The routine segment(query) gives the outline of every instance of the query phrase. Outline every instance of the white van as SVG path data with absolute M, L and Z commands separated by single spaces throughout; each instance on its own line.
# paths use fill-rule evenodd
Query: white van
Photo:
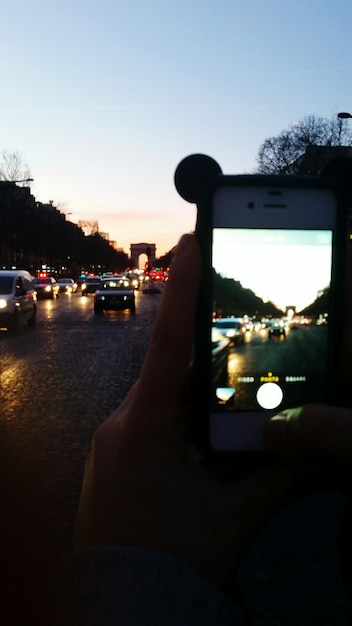
M 37 303 L 36 293 L 33 282 L 33 277 L 27 270 L 0 270 L 0 328 L 6 328 L 10 331 L 15 331 L 20 323 L 26 323 L 30 325 L 34 325 L 36 321 Z

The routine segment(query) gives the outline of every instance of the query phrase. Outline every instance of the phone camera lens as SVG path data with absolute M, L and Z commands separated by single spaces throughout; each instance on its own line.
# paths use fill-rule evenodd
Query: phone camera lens
M 249 209 L 254 209 L 255 207 L 255 206 L 254 202 L 248 202 L 248 205 L 247 205 Z

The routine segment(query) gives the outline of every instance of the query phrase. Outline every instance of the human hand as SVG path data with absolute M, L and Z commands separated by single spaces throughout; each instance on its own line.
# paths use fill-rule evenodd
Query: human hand
M 185 428 L 190 418 L 189 385 L 189 365 L 201 264 L 197 241 L 193 235 L 184 235 L 178 244 L 145 361 L 139 378 L 119 408 L 97 428 L 86 465 L 76 525 L 76 542 L 79 547 L 98 544 L 138 546 L 174 555 L 190 564 L 202 575 L 227 591 L 231 577 L 236 571 L 254 536 L 284 501 L 290 488 L 290 472 L 261 471 L 234 484 L 220 482 L 200 464 L 186 455 L 184 443 Z
M 269 449 L 284 456 L 307 458 L 318 457 L 334 461 L 341 460 L 350 461 L 352 453 L 352 409 L 325 405 L 312 404 L 292 409 L 287 409 L 276 415 L 266 422 L 263 433 L 265 441 Z
M 276 454 L 290 458 L 297 462 L 297 466 L 305 467 L 305 478 L 303 486 L 307 493 L 318 490 L 336 489 L 342 492 L 350 489 L 352 445 L 352 409 L 326 405 L 313 404 L 284 410 L 270 419 L 264 424 L 263 437 L 268 449 Z
M 265 425 L 263 435 L 269 449 L 276 453 L 293 458 L 300 459 L 300 463 L 304 463 L 306 468 L 306 477 L 305 484 L 310 486 L 310 491 L 315 486 L 334 489 L 341 494 L 343 501 L 343 510 L 337 542 L 339 563 L 341 575 L 348 593 L 352 596 L 352 575 L 351 571 L 352 553 L 352 537 L 351 532 L 352 510 L 351 484 L 352 472 L 352 409 L 322 405 L 308 405 L 303 407 L 286 410 L 270 419 Z

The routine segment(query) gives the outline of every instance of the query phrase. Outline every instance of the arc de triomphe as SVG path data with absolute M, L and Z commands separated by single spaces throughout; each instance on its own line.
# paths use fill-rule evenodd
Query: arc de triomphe
M 138 268 L 138 262 L 140 254 L 145 254 L 148 258 L 148 265 L 153 266 L 155 260 L 156 254 L 156 245 L 153 243 L 139 243 L 135 244 L 130 244 L 130 256 L 133 267 Z

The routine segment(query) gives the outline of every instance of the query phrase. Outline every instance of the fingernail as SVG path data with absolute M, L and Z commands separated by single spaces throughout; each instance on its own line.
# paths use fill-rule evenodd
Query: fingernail
M 288 424 L 287 416 L 283 413 L 277 415 L 270 419 L 265 423 L 263 433 L 266 444 L 271 448 L 278 449 L 283 447 L 286 441 L 287 437 L 287 422 Z

